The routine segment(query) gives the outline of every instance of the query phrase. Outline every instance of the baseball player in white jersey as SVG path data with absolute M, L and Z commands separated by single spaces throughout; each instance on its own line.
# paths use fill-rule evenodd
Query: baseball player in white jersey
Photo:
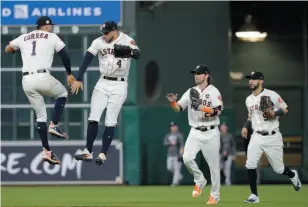
M 83 75 L 94 56 L 98 55 L 100 71 L 100 77 L 94 89 L 91 100 L 91 105 L 87 134 L 87 140 L 86 147 L 81 154 L 77 154 L 74 158 L 78 160 L 92 161 L 93 157 L 92 147 L 98 131 L 98 123 L 104 110 L 107 108 L 105 122 L 105 129 L 103 135 L 103 142 L 101 151 L 95 160 L 96 164 L 101 165 L 106 159 L 106 154 L 114 136 L 114 130 L 117 124 L 117 119 L 123 104 L 127 96 L 127 81 L 132 58 L 137 59 L 140 57 L 140 51 L 133 39 L 126 34 L 119 31 L 116 23 L 112 21 L 106 21 L 101 27 L 102 36 L 94 40 L 86 53 L 83 61 L 79 69 L 78 78 L 72 85 L 72 92 L 77 94 L 79 89 L 82 88 L 82 81 Z
M 56 100 L 53 118 L 49 126 L 48 132 L 62 139 L 68 138 L 68 136 L 60 129 L 58 125 L 68 94 L 66 88 L 49 73 L 52 66 L 54 51 L 55 51 L 60 55 L 67 74 L 67 80 L 70 85 L 75 79 L 71 72 L 71 66 L 70 59 L 65 49 L 65 44 L 56 34 L 52 33 L 52 20 L 46 16 L 42 16 L 36 20 L 36 30 L 26 34 L 21 35 L 9 43 L 5 50 L 8 53 L 22 52 L 21 53 L 23 63 L 22 72 L 23 76 L 22 83 L 23 89 L 37 116 L 37 129 L 42 141 L 43 149 L 43 159 L 51 164 L 60 164 L 60 161 L 57 157 L 51 150 L 48 143 L 47 134 L 47 128 L 46 124 L 47 120 L 47 113 L 43 95 L 55 98 Z
M 220 123 L 219 115 L 223 109 L 222 99 L 219 90 L 211 84 L 211 78 L 209 70 L 206 65 L 198 65 L 195 70 L 190 71 L 195 75 L 195 80 L 196 86 L 187 90 L 178 102 L 176 102 L 177 98 L 177 94 L 167 94 L 167 98 L 170 103 L 174 111 L 179 112 L 185 110 L 187 107 L 188 113 L 188 118 L 191 129 L 185 144 L 184 148 L 183 161 L 191 174 L 193 175 L 195 184 L 192 194 L 194 198 L 198 197 L 201 193 L 203 188 L 207 183 L 207 181 L 195 162 L 196 155 L 201 150 L 203 155 L 209 166 L 212 186 L 207 204 L 217 204 L 220 199 L 220 157 L 219 153 L 220 147 L 220 133 L 218 127 Z
M 256 170 L 259 160 L 264 152 L 267 157 L 275 173 L 287 175 L 290 179 L 295 190 L 299 191 L 301 187 L 301 182 L 296 170 L 290 170 L 289 167 L 285 166 L 283 160 L 283 143 L 282 136 L 279 130 L 279 117 L 287 113 L 288 111 L 288 106 L 276 92 L 268 89 L 263 88 L 264 77 L 262 73 L 254 71 L 245 77 L 249 80 L 249 86 L 253 93 L 246 98 L 246 104 L 248 111 L 248 118 L 242 130 L 242 137 L 247 138 L 248 129 L 252 127 L 253 131 L 247 152 L 246 168 L 248 169 L 248 177 L 251 191 L 251 195 L 243 202 L 250 203 L 259 203 L 260 201 L 258 196 L 256 180 L 257 180 L 257 175 Z

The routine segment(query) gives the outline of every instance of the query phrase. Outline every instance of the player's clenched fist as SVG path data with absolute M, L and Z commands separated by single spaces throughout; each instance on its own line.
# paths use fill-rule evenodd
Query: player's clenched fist
M 241 134 L 243 138 L 247 138 L 248 132 L 247 128 L 245 127 L 243 128 L 242 129 Z
M 78 93 L 79 89 L 83 90 L 83 83 L 80 81 L 75 81 L 72 83 L 71 90 L 72 94 L 77 94 Z
M 166 95 L 166 99 L 167 98 L 170 103 L 171 101 L 171 103 L 176 101 L 177 99 L 178 94 L 169 93 Z

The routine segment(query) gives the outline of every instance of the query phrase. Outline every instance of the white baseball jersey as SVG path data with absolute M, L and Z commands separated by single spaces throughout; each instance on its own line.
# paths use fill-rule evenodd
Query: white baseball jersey
M 192 127 L 208 126 L 212 126 L 212 125 L 216 126 L 220 124 L 220 120 L 218 116 L 217 115 L 213 117 L 209 116 L 210 115 L 204 112 L 198 111 L 197 111 L 191 107 L 190 94 L 190 89 L 188 89 L 177 103 L 184 111 L 187 107 L 189 124 Z M 214 108 L 219 106 L 223 107 L 223 104 L 220 92 L 219 91 L 215 86 L 211 85 L 209 85 L 202 91 L 200 90 L 198 86 L 193 87 L 200 93 L 200 98 L 202 99 L 202 103 L 204 106 Z
M 104 75 L 112 77 L 118 77 L 127 78 L 129 74 L 129 70 L 131 62 L 131 58 L 115 58 L 114 55 L 114 44 L 118 44 L 127 45 L 131 47 L 133 49 L 139 49 L 133 39 L 126 34 L 122 32 L 119 32 L 119 34 L 118 38 L 110 43 L 108 43 L 102 38 L 104 37 L 100 37 L 94 40 L 91 45 L 88 49 L 89 52 L 96 56 L 98 54 L 99 63 L 100 71 L 101 75 Z
M 281 108 L 287 108 L 287 105 L 280 96 L 279 94 L 278 94 L 274 91 L 266 89 L 264 89 L 261 93 L 256 96 L 252 94 L 247 97 L 246 100 L 246 105 L 249 113 L 250 113 L 252 124 L 252 128 L 256 131 L 272 131 L 279 128 L 279 117 L 276 117 L 268 120 L 264 120 L 263 113 L 260 109 L 260 104 L 261 96 L 269 96 L 274 105 L 274 109 L 275 111 Z
M 43 31 L 39 30 L 35 30 L 29 33 L 21 35 L 15 39 L 10 42 L 10 46 L 15 50 L 20 50 L 22 58 L 23 64 L 22 72 L 34 72 L 40 69 L 45 69 L 49 70 L 52 66 L 53 59 L 54 55 L 54 51 L 58 52 L 65 47 L 64 43 L 56 34 Z

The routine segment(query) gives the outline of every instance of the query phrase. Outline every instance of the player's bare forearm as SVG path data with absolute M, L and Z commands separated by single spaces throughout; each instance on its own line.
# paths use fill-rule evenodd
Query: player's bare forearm
M 198 111 L 201 111 L 207 113 L 211 115 L 220 115 L 221 113 L 221 109 L 222 107 L 220 106 L 213 108 L 200 105 L 199 104 Z
M 5 49 L 5 52 L 9 54 L 14 54 L 16 51 L 9 45 L 7 45 Z
M 288 113 L 288 109 L 286 108 L 281 108 L 276 111 L 270 111 L 268 112 L 270 117 L 277 117 L 282 116 L 287 113 Z
M 171 102 L 171 108 L 176 112 L 181 112 L 181 107 L 176 103 L 178 102 Z

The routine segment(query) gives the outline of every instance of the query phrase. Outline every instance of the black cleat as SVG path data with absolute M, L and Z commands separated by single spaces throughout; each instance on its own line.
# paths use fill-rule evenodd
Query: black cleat
M 101 165 L 105 162 L 106 158 L 106 157 L 104 153 L 101 153 L 96 157 L 95 162 L 99 167 Z
M 74 159 L 78 161 L 82 160 L 87 161 L 89 162 L 93 160 L 93 154 L 91 153 L 85 148 L 82 152 L 83 153 L 74 155 Z
M 43 155 L 42 153 L 43 160 L 47 162 L 51 165 L 61 164 L 61 162 L 57 156 L 51 151 L 47 151 L 46 149 L 43 149 Z
M 61 139 L 68 139 L 68 135 L 62 131 L 58 125 L 54 125 L 52 121 L 51 121 L 49 126 L 48 133 L 57 137 Z

